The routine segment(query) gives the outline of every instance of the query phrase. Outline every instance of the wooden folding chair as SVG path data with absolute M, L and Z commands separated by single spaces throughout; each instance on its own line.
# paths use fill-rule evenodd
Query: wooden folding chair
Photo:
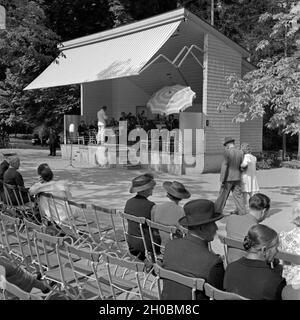
M 74 227 L 78 236 L 77 242 L 79 245 L 88 242 L 94 245 L 92 246 L 97 246 L 99 238 L 99 231 L 96 224 L 95 220 L 88 216 L 87 208 L 87 204 L 83 203 L 78 203 L 72 200 L 67 201 L 70 213 L 74 222 Z
M 226 266 L 225 267 L 227 266 L 229 262 L 228 261 L 228 248 L 230 247 L 242 250 L 243 251 L 245 251 L 243 244 L 243 241 L 235 239 L 230 238 L 226 236 L 220 235 L 218 235 L 218 237 L 222 244 L 223 244 L 225 256 L 225 262 Z
M 108 276 L 112 294 L 114 300 L 130 300 L 134 299 L 145 300 L 151 300 L 158 299 L 158 295 L 153 288 L 156 283 L 156 278 L 152 274 L 147 272 L 145 263 L 135 261 L 131 261 L 113 256 L 106 253 L 102 255 L 107 267 Z M 153 278 L 151 282 L 151 277 Z
M 156 263 L 163 260 L 163 255 L 165 247 L 165 244 L 160 242 L 162 235 L 166 235 L 170 240 L 172 240 L 177 230 L 178 229 L 174 226 L 168 226 L 154 222 L 146 218 L 146 222 L 148 226 L 154 257 Z M 159 248 L 159 254 L 156 252 L 158 252 L 157 248 Z M 159 231 L 159 236 L 158 234 Z
M 153 257 L 152 252 L 149 252 L 146 242 L 144 228 L 143 228 L 146 224 L 146 219 L 143 217 L 137 217 L 123 212 L 119 212 L 119 214 L 121 218 L 124 235 L 124 237 L 126 240 L 126 256 L 133 258 L 133 260 L 135 260 L 139 258 L 139 256 L 133 256 L 130 252 L 128 244 L 128 242 L 131 239 L 137 240 L 142 242 L 145 250 L 145 256 L 149 261 L 153 261 Z M 128 233 L 128 221 L 139 224 L 139 228 L 141 235 L 133 235 Z
M 3 239 L 4 243 L 4 247 L 8 248 L 6 252 L 7 252 L 12 259 L 18 264 L 24 263 L 27 264 L 27 258 L 29 257 L 29 253 L 25 253 L 25 249 L 24 245 L 25 243 L 25 239 L 20 237 L 19 227 L 20 225 L 20 219 L 18 218 L 11 217 L 0 212 L 1 220 L 1 224 L 4 236 Z
M 104 269 L 104 265 L 101 261 L 102 253 L 86 249 L 88 248 L 78 248 L 74 246 L 70 245 L 66 245 L 67 250 L 69 255 L 69 260 L 71 268 L 73 272 L 74 277 L 76 281 L 77 288 L 79 289 L 79 294 L 82 299 L 95 300 L 103 300 L 111 298 L 111 292 L 108 277 Z M 80 259 L 76 261 L 73 257 Z
M 30 267 L 35 270 L 38 271 L 39 265 L 38 259 L 38 255 L 34 242 L 34 232 L 37 231 L 35 232 L 45 233 L 47 228 L 43 225 L 39 225 L 25 219 L 24 220 L 24 230 L 26 238 L 26 243 L 22 245 L 29 251 L 30 255 Z M 44 246 L 43 248 L 41 244 L 38 248 L 39 252 L 42 257 L 44 250 Z M 49 246 L 47 248 L 49 254 L 53 252 L 54 251 L 53 247 Z M 44 256 L 43 260 L 45 263 L 46 259 Z
M 204 286 L 205 280 L 201 278 L 189 277 L 173 271 L 165 269 L 158 264 L 156 262 L 154 265 L 154 270 L 160 280 L 161 280 L 165 279 L 170 280 L 188 287 L 191 288 L 192 296 L 192 300 L 196 300 L 196 291 L 204 291 Z M 161 301 L 162 297 L 162 288 L 161 281 L 158 281 L 158 290 L 159 298 Z
M 27 220 L 32 221 L 32 222 L 37 224 L 41 224 L 42 222 L 37 206 L 32 200 L 29 191 L 29 189 L 21 186 L 17 186 L 19 203 L 18 202 L 19 208 L 23 212 L 23 216 L 25 216 Z
M 20 300 L 41 300 L 43 299 L 39 296 L 32 293 L 29 293 L 24 291 L 15 285 L 7 281 L 6 278 L 5 268 L 4 267 L 0 265 L 0 289 L 2 290 L 4 299 L 7 300 L 11 300 L 11 297 L 15 297 L 19 299 Z
M 67 296 L 73 299 L 77 298 L 79 293 L 76 289 L 73 284 L 76 283 L 76 279 L 74 277 L 72 269 L 65 264 L 69 262 L 68 255 L 65 245 L 66 238 L 60 237 L 51 236 L 47 234 L 41 233 L 34 231 L 34 240 L 39 266 L 39 270 L 41 274 L 42 278 L 56 283 L 56 286 L 53 286 L 53 291 L 59 290 L 60 293 L 66 292 L 66 296 Z M 53 247 L 54 251 L 49 253 L 48 246 Z M 42 255 L 40 248 L 43 248 Z
M 121 229 L 117 230 L 116 227 L 115 220 L 117 217 L 117 210 L 115 209 L 107 208 L 97 205 L 92 204 L 91 206 L 95 219 L 98 230 L 98 237 L 100 242 L 104 243 L 108 250 L 112 250 L 122 256 L 125 254 L 124 249 L 124 240 L 125 242 L 124 234 Z
M 205 283 L 204 286 L 204 291 L 206 296 L 210 298 L 210 300 L 250 300 L 238 294 L 230 292 L 226 292 L 216 288 L 208 283 Z
M 300 255 L 294 254 L 287 252 L 282 251 L 278 251 L 275 257 L 280 260 L 284 263 L 289 264 L 300 265 Z

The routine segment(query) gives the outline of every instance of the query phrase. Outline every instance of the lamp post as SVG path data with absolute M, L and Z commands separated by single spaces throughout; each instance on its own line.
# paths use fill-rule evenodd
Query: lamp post
M 75 127 L 73 123 L 72 122 L 69 126 L 69 131 L 71 143 L 71 147 L 70 158 L 69 166 L 74 167 L 72 163 L 73 149 L 72 151 L 73 147 L 73 137 L 75 129 Z

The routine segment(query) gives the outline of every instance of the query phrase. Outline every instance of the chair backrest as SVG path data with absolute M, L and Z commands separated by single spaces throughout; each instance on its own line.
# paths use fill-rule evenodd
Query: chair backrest
M 196 291 L 204 291 L 204 286 L 205 280 L 201 278 L 189 277 L 181 274 L 164 268 L 158 264 L 154 264 L 154 270 L 160 279 L 165 279 L 173 281 L 177 283 L 188 287 L 191 288 L 192 294 L 192 300 L 196 300 Z M 162 293 L 162 289 L 159 281 L 158 283 L 158 287 L 160 299 L 161 299 Z
M 242 240 L 233 239 L 223 235 L 218 235 L 218 237 L 222 244 L 223 244 L 225 256 L 225 260 L 226 266 L 227 266 L 229 262 L 228 259 L 228 248 L 230 247 L 245 251 Z
M 24 255 L 23 257 L 22 244 L 20 238 L 19 231 L 20 219 L 12 217 L 2 213 L 1 214 L 0 212 L 2 229 L 4 233 L 4 240 L 2 237 L 1 241 L 4 241 L 4 246 L 6 246 L 10 255 L 13 255 L 12 258 L 16 257 L 22 259 L 23 261 Z M 18 249 L 20 250 L 15 250 Z
M 142 241 L 145 250 L 146 256 L 152 260 L 149 256 L 151 256 L 151 254 L 149 254 L 146 242 L 145 235 L 143 228 L 143 225 L 147 224 L 146 223 L 146 218 L 142 217 L 137 217 L 123 212 L 119 212 L 119 214 L 121 218 L 123 228 L 124 236 L 128 244 L 129 241 L 130 243 L 130 239 L 138 240 Z M 128 222 L 130 221 L 138 224 L 141 236 L 129 234 L 128 229 Z M 128 250 L 129 252 L 129 247 Z
M 123 235 L 117 232 L 115 220 L 117 216 L 117 210 L 112 208 L 108 208 L 97 205 L 92 204 L 91 206 L 95 219 L 99 234 L 102 241 L 109 244 L 110 249 L 115 249 L 119 252 L 122 252 L 121 243 L 125 240 Z
M 37 265 L 38 263 L 37 257 L 38 253 L 36 252 L 36 248 L 34 242 L 34 232 L 37 231 L 35 232 L 45 233 L 46 231 L 46 229 L 44 225 L 39 225 L 27 220 L 28 219 L 24 219 L 25 232 L 26 236 L 26 243 L 29 249 L 31 259 L 31 263 L 34 265 Z M 43 247 L 39 247 L 39 251 L 43 251 Z
M 207 283 L 205 283 L 204 286 L 204 291 L 206 296 L 210 298 L 210 300 L 250 300 L 238 294 L 229 292 L 226 292 L 216 288 L 213 286 Z
M 45 276 L 45 266 L 49 270 L 59 267 L 62 282 L 64 281 L 63 264 L 61 259 L 60 250 L 65 247 L 65 240 L 63 237 L 59 237 L 51 236 L 47 234 L 35 231 L 34 232 L 34 236 L 35 252 L 37 253 L 37 257 L 40 273 L 41 271 L 42 276 Z M 56 255 L 54 262 L 52 258 L 53 254 L 57 254 Z M 49 250 L 49 248 L 53 248 L 53 250 Z
M 12 207 L 16 205 L 19 206 L 21 205 L 20 200 L 18 196 L 18 190 L 16 186 L 5 183 L 3 183 L 4 192 L 6 201 L 6 204 Z
M 245 251 L 244 247 L 243 246 L 243 241 L 230 238 L 225 236 L 219 235 L 218 237 L 223 244 L 224 246 L 225 256 L 227 264 L 228 264 L 227 254 L 228 252 L 228 247 L 231 247 Z M 291 263 L 298 265 L 300 265 L 300 255 L 290 253 L 281 251 L 278 251 L 275 257 L 280 260 L 284 262 Z
M 101 266 L 100 259 L 102 257 L 102 253 L 91 250 L 76 247 L 72 245 L 66 244 L 66 247 L 70 264 L 79 293 L 82 299 L 86 299 L 85 293 L 89 296 L 92 294 L 94 300 L 95 298 L 99 298 L 102 300 L 106 299 L 106 298 L 111 296 L 110 290 L 106 284 L 104 284 L 102 279 L 103 275 L 103 269 L 99 270 Z M 93 289 L 91 294 L 88 289 L 90 287 L 85 287 L 84 284 L 89 282 L 94 282 L 93 288 L 95 288 L 97 292 Z M 76 259 L 80 259 L 80 265 L 75 264 L 79 261 Z
M 276 259 L 277 258 L 283 261 L 283 263 L 291 263 L 296 265 L 300 265 L 300 255 L 290 253 L 281 251 L 278 251 L 276 255 Z
M 148 226 L 152 248 L 154 256 L 155 262 L 159 262 L 157 261 L 162 259 L 161 258 L 164 252 L 165 247 L 165 243 L 160 242 L 160 236 L 165 235 L 171 240 L 172 240 L 174 235 L 176 232 L 177 228 L 174 226 L 168 226 L 154 222 L 146 218 L 146 222 Z M 160 248 L 161 256 L 157 254 L 157 248 Z
M 106 263 L 108 275 L 113 297 L 116 300 L 119 296 L 123 299 L 125 294 L 125 299 L 131 299 L 132 297 L 143 300 L 148 299 L 158 299 L 157 295 L 149 289 L 146 288 L 147 280 L 149 279 L 146 271 L 146 267 L 145 263 L 141 262 L 134 261 L 130 261 L 126 259 L 116 257 L 106 253 L 104 253 L 102 257 L 105 263 Z M 133 278 L 132 273 L 134 276 Z

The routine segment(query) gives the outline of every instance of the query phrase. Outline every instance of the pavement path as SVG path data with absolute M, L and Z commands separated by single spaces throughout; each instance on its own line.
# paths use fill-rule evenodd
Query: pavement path
M 131 181 L 134 177 L 145 172 L 144 170 L 114 169 L 101 168 L 86 164 L 73 163 L 74 167 L 69 166 L 69 161 L 61 159 L 59 150 L 56 157 L 52 157 L 48 156 L 48 150 L 25 149 L 2 149 L 1 152 L 16 152 L 21 160 L 21 165 L 20 169 L 27 187 L 31 186 L 38 178 L 36 170 L 38 165 L 42 163 L 48 163 L 54 172 L 54 178 L 59 179 L 68 180 L 70 184 L 72 194 L 75 201 L 90 203 L 106 206 L 123 210 L 126 200 L 132 196 L 129 192 Z M 259 170 L 257 173 L 260 190 L 271 198 L 271 204 L 270 217 L 265 220 L 264 224 L 268 225 L 277 231 L 288 230 L 293 226 L 290 223 L 290 215 L 293 205 L 300 200 L 300 169 L 278 168 L 279 169 Z M 219 174 L 198 174 L 191 176 L 178 176 L 165 173 L 152 172 L 157 182 L 151 201 L 158 203 L 165 201 L 165 190 L 161 187 L 164 180 L 177 180 L 183 183 L 190 191 L 192 195 L 188 201 L 192 199 L 202 198 L 209 199 L 214 201 L 217 197 L 219 188 Z M 225 214 L 233 210 L 234 206 L 232 196 L 229 196 L 225 210 Z M 218 222 L 219 232 L 223 233 L 225 228 L 226 218 Z M 214 241 L 213 246 L 216 251 L 220 250 L 219 244 Z

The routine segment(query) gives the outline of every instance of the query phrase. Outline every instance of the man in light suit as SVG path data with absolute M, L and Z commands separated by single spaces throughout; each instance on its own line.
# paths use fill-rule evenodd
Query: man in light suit
M 226 137 L 223 144 L 225 148 L 223 161 L 221 167 L 220 179 L 221 185 L 218 199 L 216 200 L 215 205 L 216 212 L 222 213 L 224 208 L 230 192 L 231 192 L 236 206 L 236 210 L 233 213 L 242 215 L 247 213 L 245 208 L 241 186 L 241 171 L 240 166 L 243 160 L 243 152 L 235 147 L 235 140 L 230 137 Z
M 163 261 L 163 268 L 191 277 L 201 278 L 217 288 L 222 289 L 223 284 L 224 270 L 223 262 L 219 256 L 209 250 L 208 243 L 213 241 L 215 235 L 218 228 L 215 222 L 223 217 L 223 215 L 215 212 L 213 202 L 205 199 L 199 199 L 190 201 L 184 206 L 185 216 L 178 220 L 183 227 L 188 228 L 188 235 L 182 238 L 171 240 L 166 244 Z M 162 297 L 163 300 L 192 300 L 192 290 L 188 287 L 170 280 L 164 279 Z M 196 296 L 197 300 L 203 300 L 208 299 L 202 291 L 197 291 Z

